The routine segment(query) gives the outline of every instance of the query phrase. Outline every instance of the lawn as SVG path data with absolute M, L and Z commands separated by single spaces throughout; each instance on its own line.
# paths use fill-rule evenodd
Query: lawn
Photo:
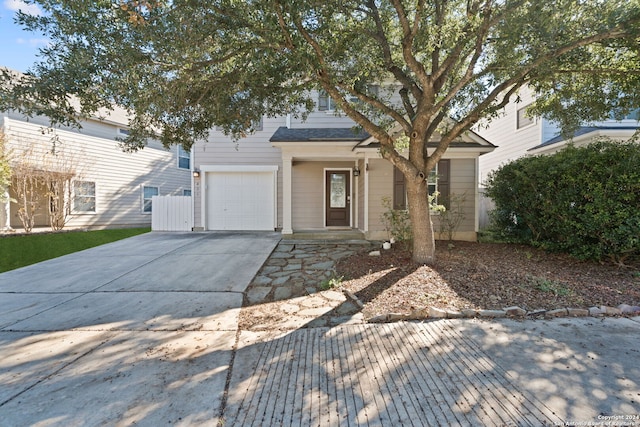
M 151 228 L 125 228 L 123 229 L 115 229 L 91 231 L 74 231 L 54 233 L 23 235 L 13 235 L 0 237 L 0 273 L 46 260 L 129 237 L 148 232 Z

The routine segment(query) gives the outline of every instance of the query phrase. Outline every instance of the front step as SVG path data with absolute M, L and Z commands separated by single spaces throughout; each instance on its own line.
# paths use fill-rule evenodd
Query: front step
M 348 229 L 350 230 L 329 230 L 307 231 L 297 231 L 292 234 L 283 235 L 283 239 L 292 240 L 366 240 L 364 235 L 365 234 L 358 230 Z

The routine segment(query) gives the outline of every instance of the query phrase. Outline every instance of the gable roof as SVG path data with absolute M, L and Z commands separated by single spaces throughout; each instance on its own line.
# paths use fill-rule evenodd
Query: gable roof
M 363 141 L 369 137 L 368 133 L 361 130 L 356 130 L 352 128 L 295 128 L 279 127 L 270 139 L 270 142 L 294 142 L 317 141 L 350 141 L 359 142 Z

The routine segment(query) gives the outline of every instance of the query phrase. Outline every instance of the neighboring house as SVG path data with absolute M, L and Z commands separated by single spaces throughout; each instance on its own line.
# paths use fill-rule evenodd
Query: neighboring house
M 621 120 L 610 120 L 586 124 L 575 132 L 572 138 L 568 140 L 560 135 L 560 128 L 553 122 L 547 119 L 539 117 L 528 117 L 525 110 L 534 100 L 532 92 L 525 87 L 520 92 L 520 102 L 511 101 L 505 108 L 502 115 L 489 123 L 488 127 L 482 126 L 477 129 L 478 134 L 496 144 L 497 148 L 492 152 L 481 157 L 479 161 L 479 181 L 481 186 L 480 215 L 481 229 L 488 224 L 487 211 L 492 208 L 492 202 L 482 197 L 482 188 L 489 174 L 500 166 L 525 155 L 553 154 L 571 142 L 577 146 L 587 144 L 601 137 L 607 137 L 613 140 L 625 141 L 632 137 L 640 128 L 638 109 Z
M 488 127 L 479 127 L 477 133 L 496 144 L 498 148 L 480 158 L 480 184 L 483 185 L 489 173 L 502 165 L 525 155 L 551 154 L 563 148 L 567 143 L 571 142 L 577 146 L 587 144 L 600 137 L 607 137 L 614 140 L 625 141 L 632 137 L 640 127 L 638 120 L 640 111 L 636 110 L 621 120 L 614 119 L 586 124 L 575 132 L 572 138 L 568 140 L 560 135 L 560 128 L 553 122 L 547 119 L 538 117 L 530 118 L 525 113 L 528 106 L 534 101 L 533 95 L 526 87 L 521 90 L 519 103 L 512 101 L 504 109 L 504 114 L 490 122 Z
M 53 176 L 54 185 L 49 183 L 46 189 L 41 183 L 36 186 L 35 226 L 49 226 L 48 204 L 54 204 L 53 189 L 60 196 L 60 208 L 67 209 L 66 227 L 113 227 L 146 226 L 151 225 L 152 195 L 191 195 L 190 154 L 176 146 L 166 150 L 159 142 L 150 141 L 143 150 L 133 153 L 124 152 L 115 138 L 127 135 L 126 117 L 123 111 L 116 111 L 103 118 L 84 121 L 81 129 L 62 127 L 50 127 L 48 119 L 41 117 L 27 118 L 17 113 L 9 112 L 0 113 L 0 125 L 7 141 L 8 156 L 14 172 L 23 167 L 29 167 L 36 176 Z M 12 186 L 4 191 L 15 201 L 0 204 L 0 229 L 19 229 L 23 227 L 18 211 L 25 206 L 16 193 L 18 183 L 14 174 Z
M 195 177 L 193 190 L 195 230 L 280 230 L 284 236 L 306 232 L 341 231 L 359 231 L 367 239 L 382 239 L 388 237 L 380 217 L 384 211 L 383 198 L 388 197 L 398 209 L 406 206 L 403 175 L 380 156 L 378 143 L 366 133 L 354 131 L 354 122 L 335 113 L 331 100 L 316 93 L 317 107 L 303 123 L 291 115 L 277 118 L 266 118 L 256 127 L 257 131 L 236 143 L 215 128 L 206 142 L 197 142 L 192 149 Z M 466 202 L 463 207 L 465 218 L 454 238 L 464 240 L 476 240 L 477 222 L 478 157 L 491 151 L 495 146 L 471 131 L 450 147 L 429 182 L 430 191 L 439 191 L 442 198 L 452 194 L 465 195 Z M 438 227 L 438 220 L 434 217 L 434 227 Z

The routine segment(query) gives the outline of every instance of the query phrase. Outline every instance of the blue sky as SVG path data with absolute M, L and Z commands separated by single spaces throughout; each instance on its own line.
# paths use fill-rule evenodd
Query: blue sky
M 38 49 L 46 45 L 47 41 L 41 34 L 31 33 L 25 31 L 19 26 L 14 23 L 15 12 L 20 9 L 31 14 L 37 14 L 41 13 L 40 9 L 34 5 L 27 5 L 20 0 L 0 0 L 0 41 L 0 66 L 5 66 L 15 70 L 25 72 L 37 59 Z

